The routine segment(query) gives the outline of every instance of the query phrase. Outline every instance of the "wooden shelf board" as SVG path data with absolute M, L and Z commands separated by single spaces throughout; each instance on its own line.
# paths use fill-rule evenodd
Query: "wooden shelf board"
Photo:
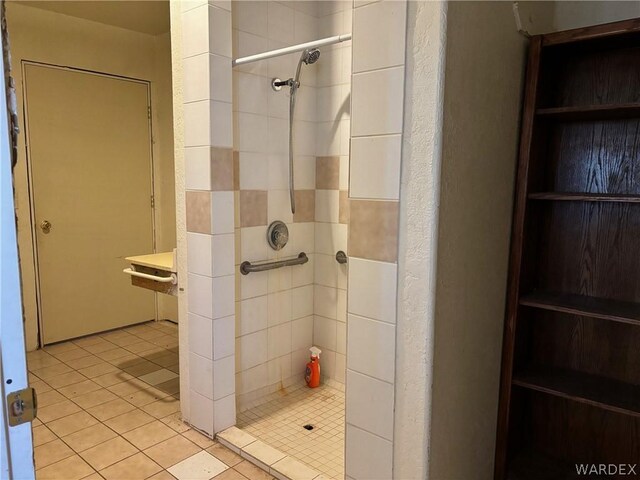
M 585 476 L 579 477 L 574 467 L 562 463 L 544 454 L 531 449 L 525 449 L 517 454 L 517 455 L 510 463 L 507 480 L 576 480 Z
M 536 110 L 536 116 L 543 117 L 565 119 L 569 120 L 618 119 L 640 117 L 640 104 L 636 103 L 630 103 L 626 104 L 592 105 L 571 107 L 540 108 Z
M 605 299 L 580 295 L 549 292 L 535 292 L 520 297 L 520 305 L 565 313 L 579 315 L 637 325 L 640 325 L 640 304 L 638 303 Z
M 637 203 L 640 203 L 640 196 L 638 195 L 599 193 L 585 193 L 563 192 L 537 192 L 528 194 L 528 198 L 534 200 L 570 201 L 603 202 Z
M 640 386 L 622 382 L 608 378 L 570 370 L 536 367 L 516 373 L 513 378 L 513 384 L 522 387 L 579 402 L 621 414 L 640 417 Z

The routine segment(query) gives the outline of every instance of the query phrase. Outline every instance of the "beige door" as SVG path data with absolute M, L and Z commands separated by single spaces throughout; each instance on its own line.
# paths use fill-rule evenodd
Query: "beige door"
M 26 117 L 33 206 L 33 216 L 39 277 L 40 323 L 43 342 L 47 344 L 145 321 L 155 318 L 155 298 L 153 292 L 131 286 L 129 277 L 121 272 L 126 266 L 124 256 L 153 253 L 151 138 L 148 114 L 148 83 L 140 82 L 49 66 L 25 64 Z

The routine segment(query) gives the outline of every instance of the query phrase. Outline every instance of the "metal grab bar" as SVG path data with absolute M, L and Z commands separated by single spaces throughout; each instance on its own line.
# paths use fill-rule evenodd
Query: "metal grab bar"
M 136 271 L 131 268 L 127 268 L 123 270 L 123 273 L 133 276 L 147 279 L 155 281 L 162 283 L 168 283 L 177 284 L 177 278 L 176 274 L 172 273 L 169 277 L 161 277 L 140 272 Z
M 257 264 L 255 265 L 248 261 L 244 261 L 240 266 L 240 272 L 244 275 L 254 272 L 260 272 L 279 268 L 288 266 L 301 265 L 307 263 L 309 260 L 306 253 L 302 252 L 295 258 L 289 259 Z

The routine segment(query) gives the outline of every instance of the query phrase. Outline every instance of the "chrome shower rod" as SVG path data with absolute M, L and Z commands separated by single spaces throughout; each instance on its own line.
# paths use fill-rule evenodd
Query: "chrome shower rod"
M 257 54 L 239 58 L 232 61 L 232 65 L 233 67 L 249 63 L 256 61 L 263 60 L 280 56 L 301 51 L 339 43 L 350 40 L 352 37 L 351 33 L 347 33 L 322 39 L 273 50 Z

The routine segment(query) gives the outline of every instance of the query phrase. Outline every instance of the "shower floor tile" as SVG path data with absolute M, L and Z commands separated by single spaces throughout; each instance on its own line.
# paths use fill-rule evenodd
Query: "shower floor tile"
M 261 405 L 237 414 L 237 426 L 260 440 L 322 473 L 329 478 L 338 479 L 344 478 L 344 409 L 345 401 L 344 392 L 325 385 L 312 389 L 301 385 L 289 387 L 286 394 Z M 305 424 L 313 426 L 312 430 L 304 429 Z

